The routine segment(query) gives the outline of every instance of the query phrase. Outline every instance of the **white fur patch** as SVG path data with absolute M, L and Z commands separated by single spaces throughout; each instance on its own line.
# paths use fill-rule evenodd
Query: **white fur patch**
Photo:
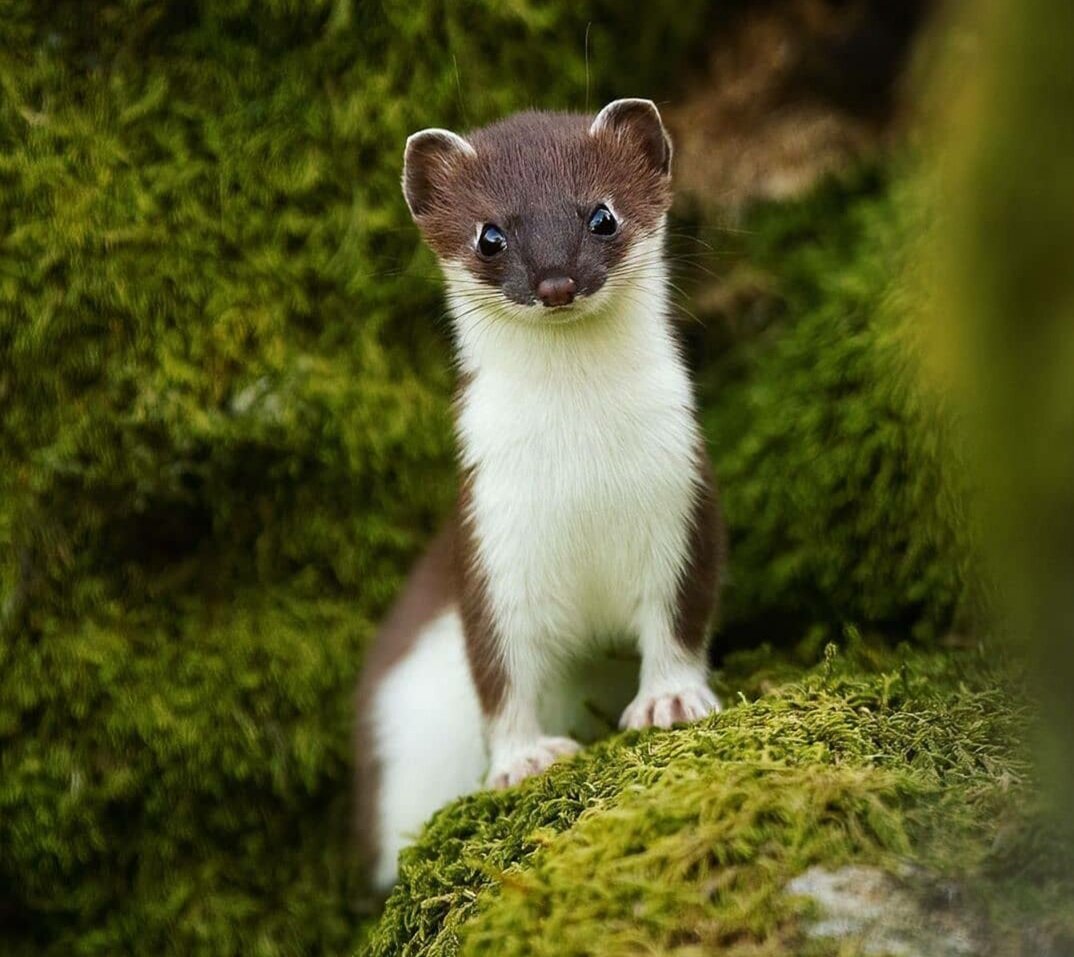
M 480 708 L 466 658 L 461 620 L 453 609 L 428 624 L 409 654 L 390 671 L 379 686 L 372 708 L 374 743 L 380 763 L 380 785 L 377 802 L 379 850 L 373 878 L 377 888 L 387 888 L 395 881 L 398 852 L 412 840 L 432 813 L 455 798 L 478 789 L 487 763 Z

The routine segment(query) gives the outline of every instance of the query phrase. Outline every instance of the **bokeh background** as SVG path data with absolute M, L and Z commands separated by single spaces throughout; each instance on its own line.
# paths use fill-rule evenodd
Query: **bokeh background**
M 1069 727 L 1074 576 L 1074 12 L 1063 0 L 990 0 L 976 4 L 823 0 L 652 3 L 424 0 L 406 5 L 333 0 L 104 0 L 98 3 L 9 1 L 0 4 L 0 950 L 17 955 L 191 954 L 486 953 L 803 953 L 804 917 L 749 894 L 818 861 L 909 854 L 919 793 L 957 787 L 967 844 L 928 865 L 966 888 L 988 885 L 969 910 L 997 953 L 1074 953 L 1068 870 L 1036 796 L 1068 785 L 1064 736 L 1024 727 L 1026 701 L 1043 702 L 1052 728 Z M 425 125 L 468 129 L 527 106 L 592 111 L 619 95 L 655 98 L 678 146 L 670 247 L 683 337 L 732 534 L 732 570 L 716 657 L 726 689 L 807 753 L 827 740 L 822 772 L 785 785 L 820 804 L 760 809 L 740 833 L 768 834 L 765 814 L 810 834 L 840 833 L 770 868 L 764 839 L 743 853 L 740 885 L 709 886 L 726 854 L 693 871 L 669 850 L 645 875 L 689 889 L 650 919 L 613 895 L 583 906 L 552 869 L 510 906 L 466 932 L 476 898 L 500 878 L 461 858 L 493 840 L 498 868 L 531 867 L 539 827 L 566 833 L 593 802 L 548 812 L 581 778 L 446 814 L 379 923 L 362 887 L 349 832 L 352 697 L 366 641 L 454 494 L 449 327 L 432 256 L 420 246 L 397 187 L 404 138 Z M 823 777 L 843 761 L 829 736 L 891 703 L 950 736 L 914 738 L 901 717 L 876 738 L 846 744 L 846 762 L 911 767 L 925 776 L 877 786 Z M 701 826 L 659 809 L 694 806 L 717 786 L 702 769 L 744 756 L 694 745 L 704 761 L 635 814 L 668 835 Z M 670 768 L 679 753 L 627 739 L 596 756 L 611 768 L 602 802 L 630 788 L 624 753 Z M 538 928 L 580 915 L 623 932 L 600 951 L 592 933 L 537 942 Z M 779 725 L 783 712 L 841 708 L 827 726 Z M 611 882 L 632 852 L 628 840 L 592 877 Z M 1017 749 L 1025 739 L 1052 757 L 1033 770 Z

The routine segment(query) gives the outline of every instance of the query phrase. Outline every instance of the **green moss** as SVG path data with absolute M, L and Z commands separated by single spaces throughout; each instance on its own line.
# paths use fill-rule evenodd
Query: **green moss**
M 1010 809 L 1028 782 L 1028 766 L 1017 745 L 1025 723 L 1024 712 L 977 655 L 855 655 L 830 658 L 811 672 L 686 730 L 623 735 L 597 745 L 578 758 L 508 793 L 483 793 L 454 804 L 434 817 L 420 842 L 403 856 L 401 880 L 368 944 L 369 954 L 591 954 L 723 952 L 749 954 L 799 952 L 802 904 L 782 892 L 788 879 L 816 862 L 832 867 L 849 860 L 893 863 L 955 833 L 979 851 L 1000 806 Z M 938 855 L 952 872 L 972 858 L 965 847 L 957 854 Z
M 359 937 L 361 899 L 348 834 L 350 702 L 365 640 L 453 492 L 448 402 L 451 382 L 438 282 L 398 194 L 399 156 L 406 133 L 429 124 L 466 128 L 528 105 L 575 108 L 634 93 L 661 97 L 704 41 L 708 4 L 434 3 L 391 7 L 343 2 L 111 0 L 93 5 L 15 0 L 0 23 L 0 714 L 0 950 L 17 955 L 148 953 L 275 955 L 347 951 Z M 659 951 L 794 940 L 801 906 L 778 895 L 781 880 L 815 860 L 886 859 L 916 834 L 912 813 L 949 787 L 970 834 L 995 792 L 984 777 L 1023 774 L 1007 747 L 1014 708 L 983 681 L 960 687 L 957 664 L 918 657 L 905 673 L 860 652 L 852 666 L 826 665 L 798 685 L 796 665 L 739 657 L 730 689 L 763 696 L 689 732 L 619 737 L 513 793 L 476 796 L 443 812 L 407 859 L 403 882 L 370 940 L 375 953 L 533 948 L 584 947 L 570 910 L 615 929 L 607 953 L 642 943 Z M 754 212 L 738 253 L 777 290 L 775 320 L 703 369 L 705 413 L 735 539 L 729 606 L 732 631 L 786 645 L 860 623 L 898 634 L 933 635 L 948 626 L 968 577 L 959 517 L 945 493 L 943 434 L 902 368 L 898 268 L 910 204 L 869 178 L 790 206 Z
M 911 241 L 927 228 L 928 209 L 920 190 L 903 179 L 892 185 L 872 172 L 832 185 L 793 205 L 760 207 L 748 220 L 737 244 L 746 269 L 768 289 L 767 320 L 759 326 L 744 316 L 732 342 L 704 373 L 705 419 L 732 533 L 732 573 L 727 593 L 727 625 L 734 642 L 837 635 L 846 622 L 900 636 L 936 637 L 980 602 L 970 594 L 978 589 L 955 447 L 945 412 L 937 398 L 921 389 L 914 353 L 921 302 L 928 297 L 908 263 Z
M 357 891 L 346 820 L 351 678 L 364 631 L 345 601 L 279 592 L 268 599 L 243 592 L 212 608 L 193 603 L 173 607 L 166 625 L 159 610 L 98 615 L 78 626 L 53 622 L 39 634 L 25 633 L 4 645 L 0 729 L 4 741 L 0 781 L 0 840 L 6 900 L 17 908 L 4 924 L 5 953 L 216 952 L 275 953 L 334 947 L 353 939 Z
M 840 769 L 791 768 L 751 760 L 719 762 L 719 781 L 713 781 L 711 762 L 675 762 L 656 788 L 633 792 L 604 813 L 583 816 L 563 839 L 550 841 L 534 869 L 502 876 L 500 897 L 465 927 L 463 953 L 572 955 L 628 953 L 643 948 L 653 952 L 758 953 L 758 941 L 792 944 L 803 902 L 790 899 L 781 891 L 787 879 L 815 862 L 830 865 L 876 853 L 877 847 L 899 850 L 905 843 L 898 811 L 899 783 L 892 775 Z

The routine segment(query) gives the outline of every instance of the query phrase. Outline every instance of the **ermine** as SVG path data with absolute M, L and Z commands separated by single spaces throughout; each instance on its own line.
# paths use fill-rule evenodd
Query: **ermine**
M 579 749 L 572 732 L 588 690 L 574 687 L 578 663 L 596 661 L 583 676 L 601 678 L 600 652 L 623 643 L 640 653 L 639 683 L 620 720 L 621 728 L 664 727 L 701 718 L 720 707 L 708 683 L 707 643 L 715 615 L 723 556 L 722 526 L 687 370 L 673 329 L 664 248 L 672 147 L 657 109 L 648 99 L 613 101 L 594 117 L 528 111 L 463 136 L 431 128 L 408 137 L 402 186 L 412 217 L 442 266 L 460 374 L 455 411 L 461 487 L 455 514 L 418 564 L 370 649 L 358 693 L 358 821 L 376 886 L 384 890 L 395 881 L 397 855 L 439 806 L 483 786 L 509 787 Z

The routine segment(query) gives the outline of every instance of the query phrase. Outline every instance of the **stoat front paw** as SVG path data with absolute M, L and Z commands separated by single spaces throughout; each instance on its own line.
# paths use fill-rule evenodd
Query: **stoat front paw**
M 540 737 L 529 746 L 512 751 L 499 760 L 494 762 L 487 779 L 488 786 L 495 789 L 501 789 L 516 785 L 528 777 L 542 772 L 558 759 L 576 754 L 582 748 L 575 740 L 565 737 Z
M 648 727 L 670 728 L 673 724 L 693 722 L 720 710 L 720 701 L 707 685 L 699 684 L 675 692 L 654 694 L 642 692 L 624 710 L 619 723 L 621 729 L 640 729 Z

